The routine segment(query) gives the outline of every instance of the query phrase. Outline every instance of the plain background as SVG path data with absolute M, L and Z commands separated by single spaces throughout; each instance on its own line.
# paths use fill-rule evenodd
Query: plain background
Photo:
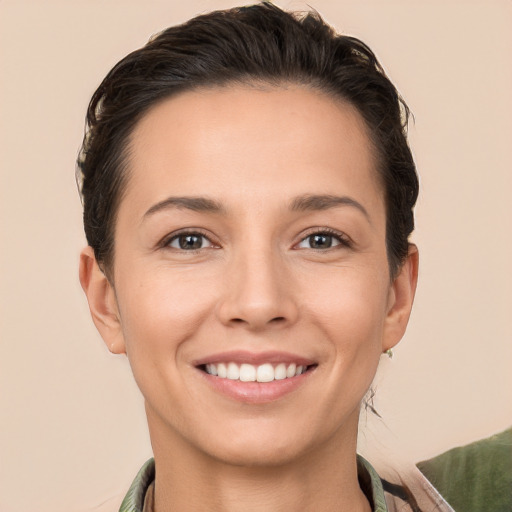
M 74 179 L 74 163 L 82 137 L 85 110 L 91 94 L 109 69 L 126 53 L 144 44 L 151 34 L 205 11 L 236 5 L 228 0 L 146 1 L 85 0 L 32 2 L 0 0 L 0 246 L 0 338 L 0 511 L 5 512 L 62 512 L 91 510 L 115 494 L 124 492 L 141 464 L 151 455 L 142 401 L 124 356 L 111 356 L 93 326 L 77 277 L 78 255 L 83 243 L 81 208 Z M 506 428 L 512 421 L 512 342 L 512 275 L 511 139 L 512 133 L 512 1 L 369 1 L 311 0 L 312 5 L 340 31 L 362 38 L 374 50 L 416 116 L 409 135 L 421 177 L 421 196 L 417 208 L 417 230 L 412 239 L 420 246 L 421 268 L 417 298 L 409 330 L 392 360 L 384 360 L 377 379 L 375 404 L 383 418 L 362 419 L 361 442 L 369 453 L 396 447 L 401 456 L 417 461 Z M 305 9 L 304 2 L 277 2 L 285 8 Z

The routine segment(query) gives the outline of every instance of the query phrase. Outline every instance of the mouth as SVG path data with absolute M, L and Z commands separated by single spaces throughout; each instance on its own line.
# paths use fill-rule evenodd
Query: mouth
M 223 379 L 245 382 L 252 382 L 265 383 L 293 378 L 302 375 L 317 365 L 306 365 L 294 363 L 281 363 L 277 364 L 265 363 L 257 365 L 247 363 L 221 362 L 219 363 L 212 363 L 200 365 L 199 368 L 210 375 Z
M 197 361 L 194 365 L 202 374 L 211 388 L 225 396 L 240 402 L 253 403 L 264 403 L 277 400 L 296 390 L 309 381 L 309 377 L 319 365 L 314 361 L 290 354 L 270 352 L 255 354 L 242 351 L 219 354 Z

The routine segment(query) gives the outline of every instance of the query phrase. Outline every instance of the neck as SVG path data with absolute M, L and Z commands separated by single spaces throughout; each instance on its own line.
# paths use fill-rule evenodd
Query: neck
M 269 465 L 246 466 L 230 464 L 199 451 L 175 433 L 162 435 L 163 429 L 155 428 L 155 421 L 149 421 L 156 467 L 154 512 L 185 512 L 192 511 L 227 512 L 236 511 L 253 512 L 290 510 L 304 512 L 322 511 L 327 512 L 370 512 L 371 508 L 358 483 L 356 451 L 357 418 L 354 433 L 349 435 L 341 430 L 322 446 L 291 461 Z

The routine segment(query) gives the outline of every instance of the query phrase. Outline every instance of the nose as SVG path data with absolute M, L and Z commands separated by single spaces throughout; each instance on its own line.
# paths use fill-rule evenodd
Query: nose
M 234 258 L 227 267 L 225 281 L 226 285 L 218 305 L 218 315 L 222 323 L 228 326 L 239 326 L 252 331 L 259 331 L 270 328 L 283 327 L 293 324 L 298 319 L 298 310 L 291 273 L 282 257 L 269 249 L 265 251 L 245 251 Z

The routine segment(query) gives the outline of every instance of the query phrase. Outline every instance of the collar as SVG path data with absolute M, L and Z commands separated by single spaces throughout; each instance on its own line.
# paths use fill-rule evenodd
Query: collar
M 150 485 L 154 480 L 155 476 L 155 466 L 154 459 L 151 458 L 142 466 L 130 487 L 120 507 L 119 512 L 143 512 L 144 506 L 144 502 L 147 490 Z
M 119 512 L 144 512 L 144 501 L 148 489 L 154 480 L 155 476 L 155 466 L 154 459 L 150 458 L 142 467 L 135 478 L 122 503 Z M 357 458 L 358 474 L 361 487 L 373 504 L 373 512 L 387 512 L 388 510 L 386 503 L 383 486 L 380 478 L 371 464 L 358 454 Z

